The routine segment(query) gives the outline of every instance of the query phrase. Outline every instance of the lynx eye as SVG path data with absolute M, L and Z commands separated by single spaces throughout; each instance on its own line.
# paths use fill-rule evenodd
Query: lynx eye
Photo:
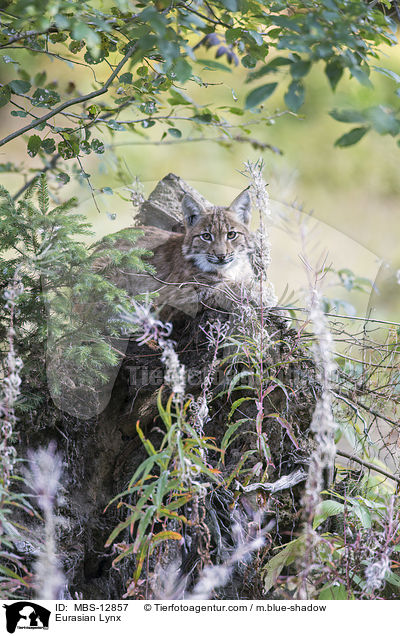
M 207 232 L 200 235 L 201 239 L 205 241 L 210 241 L 212 240 L 212 236 L 211 233 Z
M 237 232 L 235 231 L 229 231 L 227 234 L 227 238 L 230 240 L 235 239 L 237 236 Z

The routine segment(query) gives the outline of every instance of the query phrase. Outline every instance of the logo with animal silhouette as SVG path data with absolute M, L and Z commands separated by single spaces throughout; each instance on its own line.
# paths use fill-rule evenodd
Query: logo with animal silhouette
M 48 629 L 49 621 L 51 612 L 47 609 L 33 602 L 27 601 L 20 601 L 7 605 L 3 605 L 6 613 L 6 628 L 8 633 L 13 634 L 16 629 Z

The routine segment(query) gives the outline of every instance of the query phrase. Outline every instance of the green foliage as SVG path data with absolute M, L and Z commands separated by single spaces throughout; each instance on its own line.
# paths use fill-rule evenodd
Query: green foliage
M 232 126 L 240 132 L 239 139 L 249 138 L 251 121 L 273 125 L 266 106 L 272 94 L 291 115 L 316 108 L 307 102 L 309 71 L 322 66 L 332 92 L 347 75 L 369 91 L 376 71 L 399 93 L 400 76 L 379 64 L 379 46 L 395 44 L 394 25 L 379 3 L 315 0 L 260 2 L 256 0 L 215 0 L 195 4 L 180 2 L 131 3 L 121 0 L 102 5 L 68 0 L 10 0 L 2 16 L 0 43 L 7 66 L 0 92 L 0 108 L 11 112 L 16 130 L 0 141 L 5 146 L 24 136 L 29 163 L 21 166 L 5 159 L 0 172 L 23 173 L 29 186 L 17 204 L 5 188 L 0 189 L 0 285 L 3 289 L 18 271 L 25 289 L 17 304 L 15 346 L 24 361 L 22 394 L 16 406 L 34 415 L 46 393 L 45 352 L 50 349 L 54 368 L 63 370 L 55 377 L 54 394 L 62 395 L 78 383 L 93 391 L 107 381 L 109 368 L 117 365 L 119 357 L 110 340 L 129 327 L 116 308 L 131 309 L 127 295 L 106 280 L 107 268 L 120 267 L 143 271 L 142 252 L 134 248 L 135 229 L 117 235 L 132 242 L 132 249 L 121 253 L 112 237 L 101 242 L 106 264 L 101 271 L 93 269 L 94 256 L 81 241 L 91 233 L 84 217 L 73 213 L 74 200 L 52 207 L 44 175 L 31 182 L 29 170 L 44 169 L 56 176 L 60 185 L 75 177 L 89 179 L 81 164 L 82 157 L 110 155 L 123 134 L 135 140 L 175 143 L 210 134 L 222 144 L 233 142 Z M 154 447 L 138 425 L 137 432 L 149 456 L 135 473 L 126 491 L 118 497 L 127 516 L 109 537 L 108 546 L 123 534 L 128 542 L 118 544 L 117 562 L 132 554 L 137 558 L 131 586 L 138 582 L 146 558 L 172 540 L 181 541 L 183 528 L 193 522 L 184 508 L 218 484 L 230 488 L 235 479 L 266 481 L 271 458 L 266 429 L 276 423 L 282 428 L 282 439 L 296 452 L 300 444 L 296 425 L 275 408 L 265 415 L 262 406 L 280 392 L 290 401 L 293 389 L 280 378 L 279 371 L 298 352 L 288 351 L 284 361 L 267 360 L 269 347 L 286 345 L 270 339 L 260 343 L 260 325 L 257 331 L 227 338 L 223 364 L 234 374 L 218 397 L 231 402 L 220 450 L 195 432 L 186 406 L 170 398 L 165 407 L 159 398 L 159 412 L 163 430 L 160 446 Z M 315 597 L 341 599 L 371 597 L 364 574 L 378 544 L 393 548 L 398 542 L 398 529 L 388 534 L 390 521 L 384 516 L 394 499 L 393 489 L 366 470 L 355 484 L 340 466 L 334 483 L 315 513 L 314 526 L 319 538 L 314 567 L 324 578 L 313 580 Z M 352 340 L 349 351 L 337 351 L 338 378 L 333 388 L 336 395 L 337 442 L 343 436 L 362 460 L 390 474 L 390 469 L 373 456 L 369 431 L 378 416 L 393 428 L 399 401 L 398 334 L 393 329 L 384 341 L 367 347 L 365 324 L 362 343 Z M 397 108 L 383 103 L 361 108 L 332 109 L 332 119 L 352 127 L 335 142 L 340 148 L 351 147 L 371 131 L 399 139 L 400 121 Z M 32 513 L 25 499 L 4 490 L 0 492 L 1 549 L 10 564 L 0 567 L 0 590 L 13 595 L 17 585 L 29 585 L 29 574 L 12 551 L 10 518 L 13 508 L 21 507 Z M 218 108 L 196 96 L 210 84 L 210 72 L 232 77 L 239 68 L 249 89 L 242 105 L 235 94 Z M 305 549 L 301 536 L 270 559 L 264 569 L 265 589 L 278 586 L 288 571 L 292 573 Z M 255 445 L 243 454 L 223 481 L 206 460 L 207 449 L 217 454 L 223 468 L 228 453 L 241 435 L 251 435 Z M 345 268 L 333 273 L 336 282 L 348 292 L 369 292 L 370 281 Z M 324 310 L 351 315 L 355 309 L 343 297 L 325 299 Z M 385 575 L 386 584 L 398 589 L 399 578 L 391 569 Z M 4 343 L 9 325 L 5 317 L 0 317 L 0 338 Z M 259 410 L 253 419 L 242 416 L 249 404 Z M 336 333 L 339 347 L 343 347 L 343 329 Z M 50 58 L 54 63 L 45 70 L 37 68 Z M 299 337 L 306 337 L 306 325 L 298 326 Z M 107 186 L 102 193 L 113 194 Z
M 268 466 L 271 461 L 271 456 L 268 442 L 267 421 L 273 419 L 282 427 L 282 437 L 287 436 L 294 448 L 299 448 L 293 425 L 283 413 L 274 412 L 276 407 L 274 400 L 275 395 L 280 392 L 288 398 L 293 389 L 285 381 L 285 371 L 292 363 L 296 362 L 296 347 L 286 354 L 284 362 L 276 353 L 287 345 L 278 339 L 269 337 L 254 314 L 250 324 L 240 332 L 229 334 L 221 345 L 223 355 L 220 364 L 230 379 L 229 385 L 216 395 L 216 399 L 223 397 L 231 402 L 228 418 L 227 429 L 221 442 L 222 462 L 230 445 L 241 435 L 249 433 L 255 437 L 255 444 L 259 457 Z M 254 421 L 249 418 L 238 417 L 242 409 L 242 404 L 249 402 L 256 406 L 258 413 Z M 240 395 L 235 400 L 233 395 Z M 272 357 L 270 351 L 275 352 Z
M 362 139 L 362 138 L 368 131 L 368 127 L 359 127 L 353 129 L 336 140 L 335 145 L 339 147 L 345 147 L 353 145 Z
M 356 310 L 354 305 L 343 297 L 343 291 L 345 292 L 345 296 L 349 296 L 352 292 L 358 292 L 364 294 L 370 294 L 372 289 L 374 289 L 374 285 L 373 281 L 365 277 L 357 276 L 353 271 L 348 268 L 342 268 L 337 270 L 331 267 L 326 269 L 326 273 L 330 273 L 329 284 L 330 287 L 339 287 L 341 294 L 332 296 L 322 296 L 322 304 L 323 310 L 328 313 L 342 313 L 348 316 L 356 316 Z
M 24 589 L 31 588 L 31 576 L 24 562 L 24 558 L 18 554 L 17 542 L 25 540 L 24 533 L 25 529 L 16 513 L 22 511 L 33 516 L 35 512 L 29 501 L 29 496 L 24 493 L 26 483 L 18 474 L 19 463 L 15 446 L 17 441 L 15 406 L 20 390 L 22 361 L 16 354 L 14 346 L 15 331 L 14 327 L 16 302 L 23 289 L 15 277 L 5 292 L 3 306 L 8 319 L 7 340 L 7 353 L 0 361 L 2 369 L 2 381 L 0 391 L 0 550 L 0 598 L 14 598 Z
M 29 500 L 29 495 L 18 492 L 20 488 L 19 482 L 24 481 L 15 474 L 11 479 L 9 487 L 5 487 L 0 480 L 0 522 L 2 529 L 0 536 L 0 599 L 21 598 L 22 593 L 32 587 L 32 573 L 28 570 L 23 558 L 17 553 L 16 542 L 26 540 L 25 529 L 20 523 L 15 521 L 16 511 L 23 511 L 30 516 L 37 515 Z M 25 489 L 29 487 L 24 483 Z
M 155 448 L 145 436 L 138 421 L 136 428 L 141 441 L 147 452 L 148 458 L 140 464 L 131 479 L 127 490 L 115 497 L 112 502 L 133 495 L 136 501 L 135 506 L 124 501 L 119 504 L 128 510 L 127 516 L 113 531 L 107 541 L 106 546 L 111 545 L 118 535 L 129 529 L 129 534 L 134 537 L 133 543 L 119 544 L 120 554 L 114 559 L 114 564 L 131 555 L 136 555 L 136 565 L 128 591 L 133 594 L 135 587 L 140 577 L 145 559 L 152 554 L 155 548 L 171 540 L 182 541 L 182 526 L 193 524 L 193 520 L 186 518 L 185 505 L 204 494 L 205 490 L 212 485 L 208 482 L 220 483 L 215 470 L 211 469 L 205 460 L 204 453 L 207 449 L 217 450 L 213 444 L 198 435 L 191 423 L 188 411 L 190 400 L 184 404 L 174 398 L 174 394 L 170 395 L 165 407 L 162 403 L 162 388 L 158 395 L 158 410 L 165 432 L 159 447 Z M 207 478 L 208 483 L 200 482 Z M 173 526 L 167 523 L 172 520 Z
M 381 588 L 390 583 L 398 587 L 396 576 L 389 566 L 380 583 L 372 583 L 373 578 L 368 572 L 368 565 L 372 562 L 379 563 L 382 553 L 386 553 L 395 562 L 395 548 L 400 538 L 398 522 L 398 503 L 392 487 L 381 479 L 365 476 L 358 483 L 349 478 L 349 470 L 340 470 L 336 484 L 337 492 L 331 491 L 336 499 L 326 499 L 319 505 L 313 527 L 319 526 L 330 517 L 330 532 L 322 532 L 321 542 L 317 551 L 317 560 L 324 564 L 327 578 L 329 582 L 320 588 L 317 598 L 343 600 L 358 598 L 375 598 Z M 345 483 L 345 496 L 340 494 Z M 346 571 L 352 573 L 346 577 Z
M 63 372 L 54 380 L 53 392 L 60 394 L 68 383 L 92 387 L 96 382 L 105 383 L 108 379 L 108 367 L 116 365 L 120 359 L 106 336 L 118 335 L 126 326 L 124 320 L 119 318 L 115 307 L 130 308 L 130 303 L 126 293 L 105 279 L 104 272 L 96 272 L 92 266 L 95 255 L 77 238 L 93 234 L 85 217 L 72 212 L 77 200 L 73 199 L 51 208 L 45 175 L 41 175 L 34 181 L 21 199 L 16 204 L 6 189 L 0 186 L 0 286 L 4 288 L 17 271 L 25 289 L 17 302 L 18 321 L 15 345 L 24 362 L 24 381 L 29 389 L 19 402 L 19 409 L 29 409 L 32 398 L 36 401 L 45 398 L 46 375 L 45 356 L 47 350 L 53 362 L 63 360 Z M 110 249 L 102 251 L 111 262 L 142 272 L 144 267 L 138 251 L 133 248 L 138 231 L 127 230 L 124 236 L 132 241 L 132 248 L 123 253 L 113 247 L 110 239 Z M 3 341 L 8 328 L 6 315 L 0 318 L 0 334 Z
M 288 566 L 295 562 L 304 549 L 304 540 L 302 536 L 290 542 L 286 546 L 270 559 L 263 570 L 264 580 L 264 588 L 267 594 L 276 583 L 278 578 L 284 567 Z
M 255 89 L 248 94 L 246 98 L 246 102 L 245 107 L 249 109 L 253 108 L 263 102 L 269 97 L 270 97 L 278 85 L 276 82 L 263 85 Z
M 380 561 L 382 552 L 392 556 L 392 564 L 396 565 L 396 552 L 400 534 L 400 528 L 398 522 L 398 501 L 395 497 L 393 488 L 381 480 L 366 476 L 359 480 L 352 477 L 351 470 L 339 469 L 335 489 L 323 494 L 328 497 L 318 505 L 312 527 L 321 534 L 316 535 L 315 549 L 312 556 L 312 569 L 314 574 L 309 577 L 309 597 L 321 600 L 343 600 L 376 598 L 380 588 L 391 586 L 395 588 L 400 587 L 398 577 L 389 566 L 381 581 L 373 583 L 374 578 L 368 571 L 369 564 Z M 288 580 L 296 587 L 307 547 L 304 534 L 290 542 L 271 558 L 263 568 L 264 584 L 266 593 L 275 586 L 280 587 Z M 323 577 L 318 576 L 318 572 L 323 572 Z
M 47 156 L 55 159 L 50 170 L 72 175 L 71 163 L 90 153 L 103 153 L 109 138 L 128 131 L 137 139 L 147 135 L 147 130 L 156 126 L 162 143 L 170 135 L 183 141 L 197 134 L 203 137 L 207 127 L 221 144 L 232 140 L 232 122 L 239 131 L 238 140 L 246 139 L 250 133 L 247 109 L 257 116 L 257 121 L 272 125 L 271 117 L 263 113 L 263 104 L 279 86 L 284 88 L 284 105 L 293 114 L 300 111 L 306 98 L 307 74 L 322 61 L 330 88 L 334 91 L 346 72 L 362 85 L 371 86 L 371 70 L 383 74 L 389 82 L 399 83 L 399 75 L 377 63 L 379 45 L 396 43 L 393 22 L 378 6 L 365 2 L 295 0 L 289 5 L 279 0 L 266 4 L 257 0 L 198 3 L 195 8 L 187 2 L 129 4 L 118 0 L 100 7 L 88 1 L 77 3 L 70 0 L 36 0 L 32 3 L 10 0 L 2 19 L 0 42 L 8 67 L 8 77 L 0 89 L 0 109 L 13 105 L 12 115 L 24 125 L 0 141 L 1 146 L 27 133 L 27 155 L 40 159 L 46 167 Z M 240 62 L 242 68 L 248 69 L 246 82 L 252 82 L 271 74 L 277 79 L 255 87 L 246 95 L 244 111 L 228 101 L 219 109 L 205 109 L 192 98 L 190 89 L 209 86 L 209 71 L 234 71 Z M 366 117 L 367 125 L 347 133 L 336 142 L 341 147 L 352 145 L 371 129 L 381 134 L 400 135 L 397 113 L 378 103 Z M 37 65 L 26 64 L 26 53 L 38 63 L 51 56 L 53 68 L 37 71 Z M 65 64 L 69 67 L 70 81 L 64 82 Z M 204 48 L 216 59 L 203 59 Z M 93 91 L 81 88 L 93 81 Z M 124 123 L 120 123 L 122 111 L 126 112 Z M 91 139 L 93 128 L 99 137 Z
M 378 134 L 396 136 L 400 133 L 400 121 L 395 110 L 386 106 L 378 105 L 361 111 L 355 110 L 331 111 L 330 115 L 337 121 L 348 123 L 361 123 L 366 124 L 362 127 L 358 127 L 353 129 L 348 133 L 339 138 L 334 144 L 341 147 L 352 145 L 358 142 L 369 130 L 374 129 Z

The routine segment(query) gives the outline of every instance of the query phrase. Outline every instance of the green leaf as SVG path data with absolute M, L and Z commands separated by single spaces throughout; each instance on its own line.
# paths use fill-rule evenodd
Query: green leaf
M 76 22 L 71 34 L 72 39 L 80 41 L 84 40 L 88 48 L 96 50 L 99 47 L 101 42 L 99 34 L 88 26 L 85 22 L 81 21 Z
M 208 112 L 202 112 L 204 113 L 198 112 L 200 113 L 197 113 L 192 117 L 190 119 L 199 123 L 210 123 L 212 120 L 212 115 Z
M 12 92 L 18 95 L 22 95 L 26 93 L 31 89 L 31 85 L 30 82 L 22 80 L 14 80 L 9 83 L 10 89 L 11 87 Z
M 182 137 L 182 134 L 180 130 L 176 128 L 169 128 L 168 131 L 170 135 L 176 138 L 178 138 Z
M 296 560 L 303 550 L 304 539 L 303 537 L 299 537 L 285 546 L 278 554 L 271 558 L 262 570 L 263 576 L 265 573 L 264 584 L 264 593 L 267 593 L 275 583 L 276 580 L 285 565 L 289 565 Z
M 216 70 L 228 72 L 232 73 L 232 69 L 228 66 L 214 60 L 208 60 L 200 58 L 198 58 L 196 63 L 203 65 L 203 70 Z
M 309 71 L 311 67 L 311 63 L 310 61 L 300 60 L 302 61 L 294 62 L 290 67 L 290 72 L 293 78 L 295 79 L 299 79 L 306 75 Z
M 291 60 L 287 58 L 281 57 L 280 56 L 275 58 L 267 64 L 263 66 L 253 73 L 249 74 L 246 80 L 246 84 L 262 77 L 271 72 L 274 73 L 278 71 L 281 66 L 285 66 L 292 64 Z
M 231 107 L 230 109 L 229 107 L 229 112 L 230 112 L 235 115 L 241 116 L 244 114 L 244 110 L 241 108 L 235 107 Z
M 363 527 L 367 529 L 371 528 L 372 524 L 372 519 L 370 511 L 363 505 L 358 501 L 354 501 L 352 508 L 352 513 L 353 511 L 360 521 Z
M 322 4 L 327 8 L 330 10 L 335 11 L 337 11 L 338 8 L 336 3 L 335 0 L 322 0 Z
M 70 159 L 76 156 L 77 153 L 75 153 L 74 149 L 71 145 L 71 144 L 65 141 L 63 141 L 59 143 L 57 148 L 59 153 L 63 159 Z
M 68 183 L 70 180 L 70 178 L 68 174 L 64 172 L 60 172 L 57 176 L 57 180 L 64 184 Z
M 50 89 L 44 88 L 37 88 L 32 97 L 32 105 L 38 107 L 48 108 L 53 106 L 59 102 L 61 98 L 58 93 Z
M 45 83 L 46 79 L 47 76 L 46 71 L 41 71 L 36 74 L 33 81 L 35 86 L 41 87 Z
M 343 584 L 332 584 L 323 588 L 319 595 L 318 600 L 348 600 L 349 598 L 346 588 Z M 354 598 L 352 595 L 350 598 Z
M 79 41 L 74 40 L 70 42 L 68 46 L 69 50 L 74 54 L 75 54 L 81 50 L 85 45 L 85 43 L 83 40 L 79 40 Z
M 87 111 L 90 117 L 90 118 L 95 118 L 100 114 L 101 110 L 101 109 L 98 105 L 92 104 L 91 106 L 87 108 Z
M 170 89 L 170 93 L 171 97 L 167 100 L 169 104 L 174 105 L 187 105 L 192 103 L 192 101 L 185 95 L 179 91 L 175 89 Z
M 393 79 L 398 85 L 400 82 L 400 75 L 389 69 L 375 66 L 373 67 L 375 71 L 380 73 L 391 79 Z
M 168 540 L 173 540 L 180 541 L 183 539 L 181 534 L 175 531 L 168 530 L 164 530 L 152 536 L 150 542 L 152 548 L 159 543 Z
M 345 134 L 335 141 L 335 146 L 340 147 L 345 147 L 353 145 L 362 139 L 363 136 L 369 131 L 369 127 L 361 127 L 353 129 L 349 132 Z
M 140 439 L 143 444 L 144 445 L 149 456 L 157 456 L 157 452 L 152 442 L 147 438 L 145 436 L 141 428 L 140 429 L 140 425 L 139 421 L 137 421 L 136 428 L 137 431 Z
M 392 585 L 397 586 L 395 587 L 400 587 L 400 577 L 392 571 L 388 571 L 385 576 L 385 580 L 389 582 Z M 396 550 L 396 548 L 393 549 Z
M 257 63 L 257 59 L 251 55 L 245 55 L 241 60 L 241 64 L 246 68 L 255 68 L 255 67 Z
M 67 29 L 70 25 L 70 20 L 65 16 L 61 14 L 56 14 L 54 18 L 55 23 L 58 29 L 61 30 Z
M 24 118 L 29 114 L 25 111 L 17 111 L 13 110 L 12 112 L 11 110 L 11 115 L 15 117 L 19 117 Z
M 123 131 L 127 129 L 122 125 L 115 120 L 113 119 L 111 119 L 107 121 L 107 126 L 111 129 L 117 131 Z
M 166 29 L 166 17 L 160 12 L 158 12 L 156 6 L 149 6 L 144 9 L 140 15 L 141 20 L 149 23 L 154 31 L 160 35 L 160 36 L 164 36 Z M 153 3 L 146 3 L 151 5 L 155 3 Z M 161 2 L 164 0 L 160 0 Z
M 367 109 L 366 114 L 374 129 L 381 135 L 389 134 L 395 137 L 400 131 L 400 123 L 393 111 L 388 108 L 380 105 Z
M 247 94 L 245 102 L 245 109 L 250 109 L 255 107 L 262 102 L 269 98 L 273 93 L 278 85 L 279 84 L 276 82 L 265 84 L 255 89 Z
M 38 152 L 41 146 L 42 141 L 40 137 L 37 135 L 33 135 L 29 138 L 28 145 L 28 155 L 31 157 L 35 157 Z
M 351 123 L 363 123 L 367 121 L 364 115 L 361 111 L 350 109 L 339 111 L 335 109 L 329 112 L 331 117 L 340 122 Z
M 352 76 L 356 78 L 359 83 L 365 86 L 372 88 L 373 86 L 366 72 L 359 66 L 352 66 L 354 67 L 350 67 L 350 72 Z
M 97 154 L 102 154 L 105 152 L 105 148 L 104 143 L 100 140 L 96 138 L 92 140 L 91 145 L 92 150 Z
M 127 84 L 132 84 L 133 80 L 133 76 L 131 72 L 126 72 L 119 76 L 119 79 L 120 83 Z
M 191 77 L 192 73 L 192 68 L 188 62 L 184 58 L 180 58 L 174 65 L 173 70 L 178 81 L 183 84 Z
M 238 0 L 221 0 L 221 4 L 227 9 L 234 12 L 238 11 Z
M 249 30 L 248 32 L 249 34 L 259 47 L 263 45 L 263 38 L 261 34 L 256 31 L 252 30 Z
M 0 163 L 0 173 L 11 172 L 16 172 L 18 171 L 16 166 L 12 163 L 10 162 L 6 162 L 8 163 Z
M 24 586 L 29 587 L 29 586 L 26 580 L 25 580 L 15 572 L 6 566 L 0 565 L 0 572 L 6 576 L 6 577 L 11 579 L 20 581 Z
M 11 91 L 10 86 L 6 85 L 0 88 L 0 108 L 4 106 L 10 101 L 11 97 Z
M 236 28 L 227 29 L 225 33 L 225 39 L 227 44 L 232 44 L 243 35 L 243 30 L 238 27 Z
M 252 400 L 255 398 L 249 397 L 242 397 L 238 399 L 232 404 L 230 412 L 228 418 L 230 419 L 236 410 L 242 403 L 246 401 Z
M 80 149 L 83 153 L 87 155 L 91 153 L 91 147 L 88 141 L 86 140 L 82 140 L 79 145 Z
M 343 504 L 335 500 L 323 500 L 317 507 L 315 516 L 313 522 L 313 529 L 315 529 L 323 522 L 328 518 L 336 515 L 343 514 L 344 508 Z
M 334 91 L 343 74 L 343 66 L 338 60 L 334 60 L 326 64 L 325 73 L 330 83 L 332 90 Z
M 54 139 L 46 139 L 42 141 L 41 145 L 46 154 L 52 154 L 55 150 L 56 148 Z
M 232 436 L 236 433 L 237 429 L 241 427 L 243 423 L 248 421 L 245 419 L 239 419 L 228 427 L 221 442 L 221 448 L 224 453 L 228 447 L 233 440 L 231 440 Z
M 35 127 L 34 125 L 34 129 L 40 131 L 44 130 L 44 129 L 46 126 L 46 122 L 41 122 L 41 123 L 36 125 Z
M 287 106 L 291 111 L 296 112 L 300 109 L 304 101 L 305 93 L 303 84 L 299 81 L 293 80 L 290 85 L 284 97 L 285 102 Z

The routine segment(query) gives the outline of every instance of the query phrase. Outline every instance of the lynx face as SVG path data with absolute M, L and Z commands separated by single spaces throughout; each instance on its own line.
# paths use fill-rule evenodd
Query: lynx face
M 186 232 L 182 247 L 182 251 L 185 259 L 193 262 L 195 266 L 203 272 L 213 272 L 228 277 L 234 270 L 247 269 L 249 262 L 248 258 L 252 248 L 251 234 L 248 228 L 251 207 L 250 198 L 248 192 L 244 191 L 235 199 L 229 207 L 215 207 L 205 210 L 189 195 L 185 195 L 182 204 L 186 226 Z

